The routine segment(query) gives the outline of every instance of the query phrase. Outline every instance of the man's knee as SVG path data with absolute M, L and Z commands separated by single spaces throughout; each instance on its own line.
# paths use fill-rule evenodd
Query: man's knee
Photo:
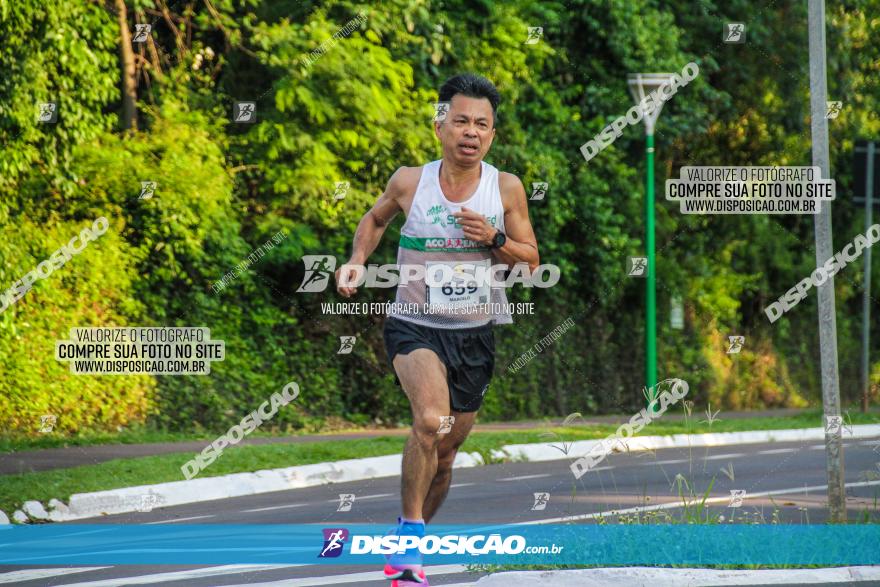
M 440 414 L 424 414 L 413 421 L 412 431 L 413 435 L 419 443 L 428 448 L 437 448 L 443 437 L 441 433 L 442 421 Z

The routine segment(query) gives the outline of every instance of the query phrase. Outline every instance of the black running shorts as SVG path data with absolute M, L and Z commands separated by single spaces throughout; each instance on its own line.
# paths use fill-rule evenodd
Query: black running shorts
M 479 409 L 493 374 L 495 349 L 494 336 L 491 323 L 474 328 L 452 329 L 433 328 L 390 317 L 385 320 L 384 333 L 384 341 L 389 362 L 393 369 L 393 359 L 398 354 L 406 354 L 418 348 L 425 348 L 434 351 L 446 367 L 451 406 L 454 411 L 463 412 L 474 412 Z M 401 383 L 395 374 L 396 383 Z

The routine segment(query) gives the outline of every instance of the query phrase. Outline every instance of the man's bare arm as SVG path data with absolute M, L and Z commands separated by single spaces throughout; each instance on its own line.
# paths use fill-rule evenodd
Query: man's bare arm
M 531 272 L 535 271 L 540 263 L 537 242 L 529 218 L 524 187 L 516 176 L 501 172 L 499 184 L 505 209 L 504 223 L 507 237 L 503 247 L 492 249 L 494 257 L 510 267 L 518 263 L 527 263 Z M 490 225 L 483 215 L 463 207 L 461 212 L 454 213 L 462 225 L 465 236 L 486 245 L 491 245 L 498 230 Z
M 526 194 L 524 187 L 519 178 L 511 174 L 502 172 L 499 177 L 500 189 L 502 193 L 502 200 L 510 203 L 510 207 L 505 210 L 505 234 L 507 238 L 504 246 L 493 250 L 496 258 L 511 267 L 518 263 L 527 263 L 531 272 L 535 271 L 540 263 L 540 259 L 536 237 L 529 218 Z
M 395 183 L 396 174 L 389 181 L 385 191 L 370 210 L 363 216 L 355 232 L 351 257 L 348 263 L 364 264 L 370 255 L 375 251 L 385 231 L 390 223 L 402 209 L 398 203 L 396 195 L 398 187 Z
M 350 266 L 364 265 L 369 257 L 376 249 L 387 227 L 397 214 L 403 210 L 400 204 L 401 197 L 405 197 L 412 181 L 413 170 L 418 171 L 418 168 L 411 168 L 401 167 L 390 178 L 385 190 L 373 206 L 363 217 L 359 223 L 355 233 L 351 257 L 336 273 L 337 289 L 342 296 L 349 297 L 357 292 L 355 287 L 344 287 L 339 284 L 349 283 L 356 275 L 356 269 Z

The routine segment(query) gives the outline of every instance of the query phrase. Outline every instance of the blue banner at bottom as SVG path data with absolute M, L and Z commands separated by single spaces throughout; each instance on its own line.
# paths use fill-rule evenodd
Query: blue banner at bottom
M 880 525 L 705 525 L 508 525 L 502 526 L 430 525 L 424 538 L 388 536 L 389 526 L 355 524 L 343 525 L 66 525 L 0 526 L 0 564 L 33 565 L 206 564 L 383 564 L 385 555 L 417 548 L 423 553 L 425 564 L 608 565 L 880 565 Z

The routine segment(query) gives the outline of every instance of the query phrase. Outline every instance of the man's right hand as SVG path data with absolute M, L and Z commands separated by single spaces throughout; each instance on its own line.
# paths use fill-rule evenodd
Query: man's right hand
M 344 297 L 349 298 L 357 292 L 357 288 L 353 284 L 357 282 L 360 275 L 366 271 L 365 265 L 350 263 L 346 263 L 339 268 L 335 273 L 338 293 Z

